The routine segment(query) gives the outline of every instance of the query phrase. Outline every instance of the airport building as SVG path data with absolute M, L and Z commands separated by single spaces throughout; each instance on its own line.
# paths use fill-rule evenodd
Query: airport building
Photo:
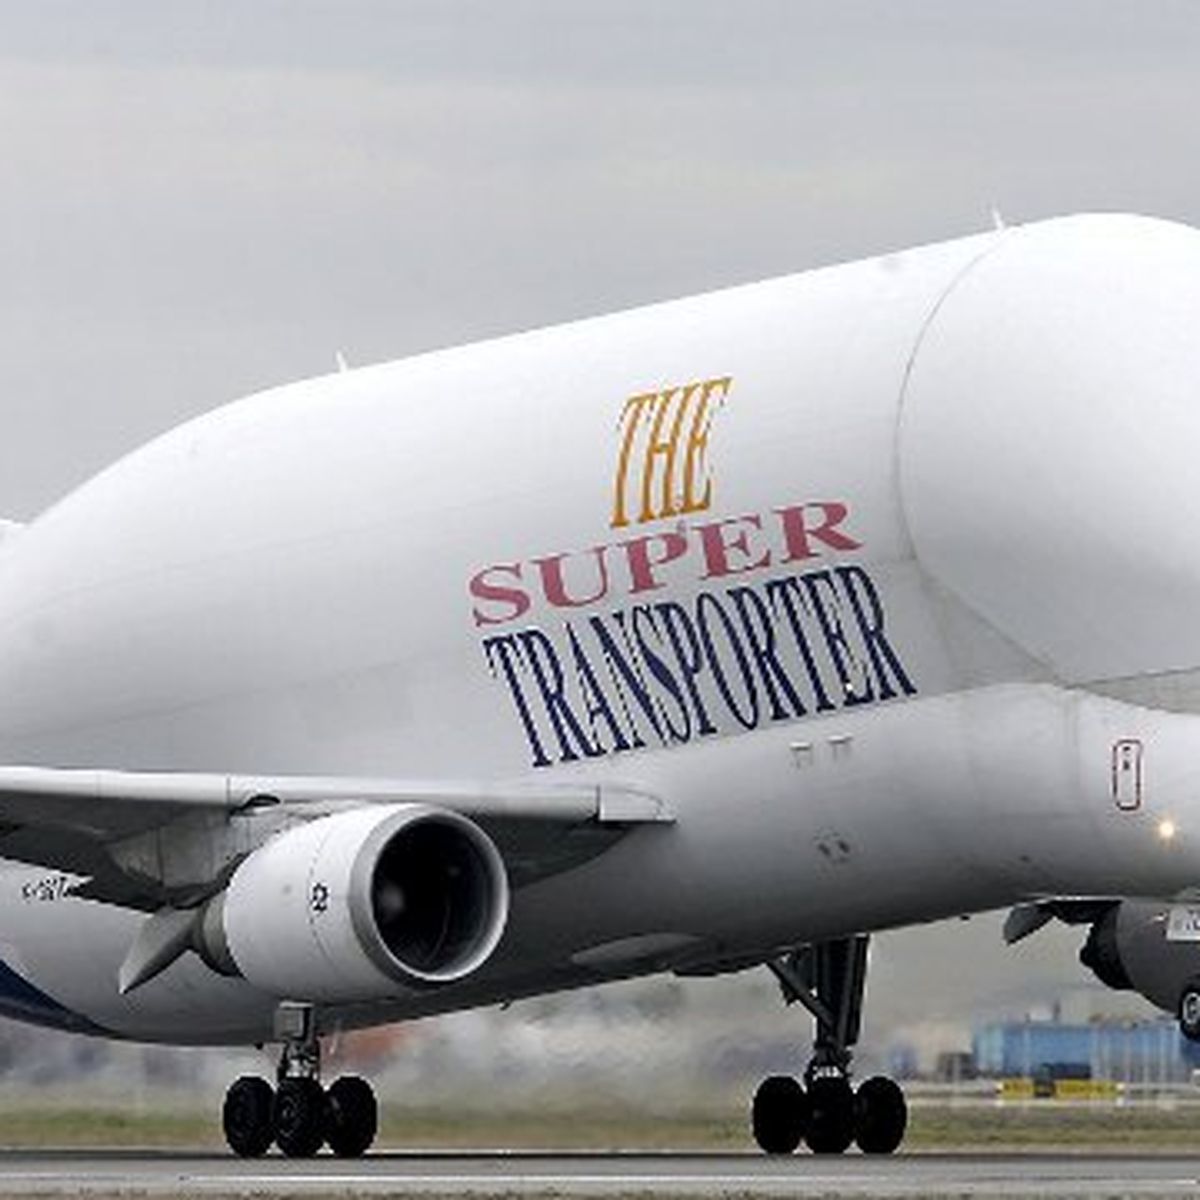
M 1095 1021 L 1076 1024 L 1048 1021 L 999 1022 L 978 1027 L 973 1034 L 973 1058 L 980 1076 L 1031 1078 L 1048 1074 L 1056 1077 L 1103 1080 L 1139 1084 L 1160 1084 L 1189 1081 L 1200 1064 L 1200 1045 L 1183 1039 L 1175 1020 Z

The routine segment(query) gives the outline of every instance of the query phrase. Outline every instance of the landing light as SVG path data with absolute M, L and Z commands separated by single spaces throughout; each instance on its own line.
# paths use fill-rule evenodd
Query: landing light
M 1167 817 L 1160 820 L 1157 826 L 1157 833 L 1160 839 L 1165 842 L 1169 842 L 1175 837 L 1177 830 L 1175 822 L 1171 818 Z

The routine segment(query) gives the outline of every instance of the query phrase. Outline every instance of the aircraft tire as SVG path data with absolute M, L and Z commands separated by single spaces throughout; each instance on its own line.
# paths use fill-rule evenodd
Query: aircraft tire
M 273 1111 L 275 1098 L 273 1089 L 265 1079 L 253 1076 L 241 1076 L 226 1091 L 222 1112 L 223 1131 L 229 1148 L 240 1157 L 259 1157 L 266 1153 L 274 1139 Z
M 1200 980 L 1194 979 L 1185 986 L 1181 994 L 1178 1007 L 1178 1018 L 1180 1030 L 1184 1037 L 1193 1042 L 1200 1041 Z
M 273 1123 L 276 1144 L 286 1156 L 300 1158 L 315 1156 L 325 1140 L 326 1112 L 325 1094 L 318 1081 L 312 1078 L 297 1077 L 282 1079 L 276 1092 L 273 1113 Z
M 851 1145 L 855 1135 L 855 1098 L 849 1083 L 845 1077 L 818 1077 L 810 1084 L 809 1093 L 811 1115 L 805 1137 L 806 1142 L 813 1153 L 823 1155 L 841 1154 Z
M 339 1157 L 350 1158 L 362 1156 L 373 1142 L 377 1133 L 378 1109 L 374 1091 L 366 1080 L 356 1076 L 343 1076 L 333 1082 L 326 1093 L 326 1117 L 325 1140 L 332 1152 Z
M 895 1151 L 903 1139 L 907 1123 L 907 1106 L 903 1091 L 893 1080 L 879 1075 L 868 1079 L 860 1086 L 855 1097 L 856 1121 L 856 1139 L 860 1149 L 867 1154 L 889 1154 Z
M 766 1154 L 785 1155 L 793 1153 L 803 1139 L 808 1119 L 808 1098 L 801 1084 L 791 1076 L 771 1076 L 764 1080 L 755 1092 L 752 1105 L 752 1133 L 757 1144 Z

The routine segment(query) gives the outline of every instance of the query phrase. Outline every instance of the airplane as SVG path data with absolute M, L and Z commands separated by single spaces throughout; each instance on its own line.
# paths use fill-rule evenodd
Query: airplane
M 377 1100 L 361 1077 L 321 1082 L 321 1038 L 344 1031 L 656 973 L 707 977 L 765 967 L 815 1024 L 805 1068 L 764 1080 L 750 1103 L 751 1134 L 765 1153 L 893 1153 L 903 1142 L 908 1106 L 895 1080 L 853 1077 L 872 934 L 901 926 L 1007 907 L 1010 942 L 1058 918 L 1090 927 L 1081 957 L 1109 985 L 1136 988 L 1200 1038 L 1200 405 L 1200 233 L 1180 224 L 1117 213 L 1057 218 L 288 385 L 246 398 L 172 430 L 107 469 L 27 524 L 0 531 L 0 1012 L 54 1028 L 146 1042 L 278 1046 L 277 1077 L 236 1079 L 221 1110 L 228 1147 L 238 1155 L 363 1155 L 376 1137 Z

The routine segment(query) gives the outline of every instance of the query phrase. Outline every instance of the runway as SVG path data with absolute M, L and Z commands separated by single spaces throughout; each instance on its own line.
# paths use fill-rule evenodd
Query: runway
M 270 1157 L 246 1163 L 221 1154 L 187 1155 L 164 1152 L 60 1152 L 0 1151 L 0 1195 L 82 1195 L 90 1198 L 170 1195 L 304 1197 L 398 1194 L 433 1196 L 749 1196 L 1119 1196 L 1195 1194 L 1200 1188 L 1200 1157 L 1048 1154 L 912 1154 L 883 1159 L 852 1155 L 833 1160 L 802 1156 L 778 1161 L 753 1154 L 586 1154 L 479 1152 L 380 1153 L 353 1163 L 326 1157 L 303 1161 Z

